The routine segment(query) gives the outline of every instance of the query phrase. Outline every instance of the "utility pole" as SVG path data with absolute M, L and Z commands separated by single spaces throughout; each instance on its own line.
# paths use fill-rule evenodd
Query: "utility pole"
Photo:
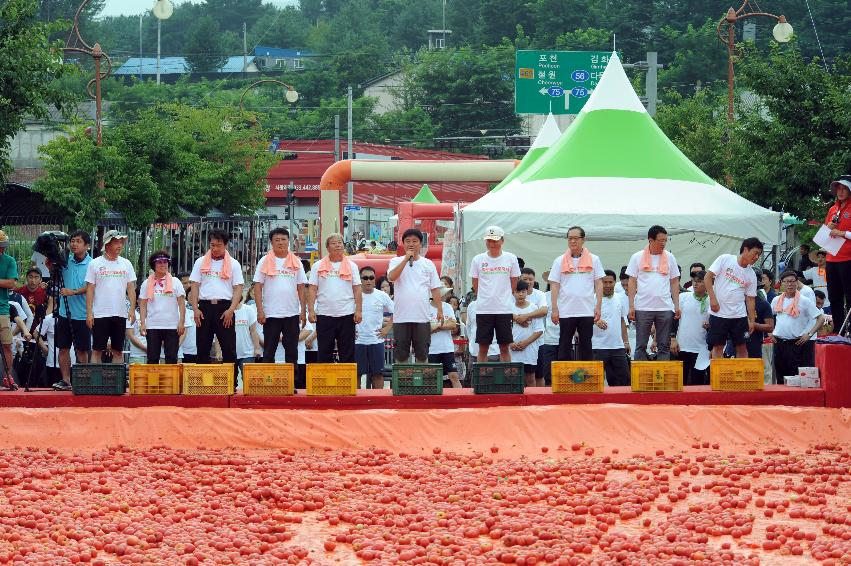
M 245 78 L 247 71 L 247 27 L 245 22 L 243 22 L 243 78 Z
M 340 115 L 336 114 L 334 122 L 334 161 L 336 162 L 340 160 Z
M 349 85 L 347 96 L 348 127 L 347 152 L 348 159 L 353 160 L 355 156 L 353 145 L 353 126 L 352 121 L 353 111 L 352 107 L 353 103 L 352 87 Z M 352 205 L 353 203 L 353 184 L 350 180 L 347 185 L 348 190 L 347 195 L 347 204 Z
M 623 64 L 624 68 L 636 69 L 641 70 L 646 72 L 645 91 L 645 96 L 641 99 L 646 105 L 647 111 L 651 116 L 655 116 L 657 108 L 658 92 L 658 69 L 664 68 L 663 64 L 658 63 L 658 52 L 646 52 L 646 61 L 641 61 L 631 64 Z
M 140 13 L 139 18 L 139 77 L 140 82 L 144 82 L 143 73 L 143 19 L 144 13 Z

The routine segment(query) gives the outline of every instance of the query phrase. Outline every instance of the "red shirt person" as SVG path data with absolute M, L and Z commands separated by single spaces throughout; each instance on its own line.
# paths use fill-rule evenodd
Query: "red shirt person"
M 46 304 L 47 300 L 47 295 L 46 290 L 42 284 L 42 276 L 40 271 L 36 268 L 31 268 L 27 271 L 26 278 L 26 284 L 15 289 L 18 294 L 22 295 L 27 302 L 31 310 L 37 317 L 45 313 L 40 312 Z
M 831 230 L 831 236 L 843 239 L 843 243 L 837 254 L 827 254 L 826 276 L 828 293 L 831 309 L 831 314 L 837 329 L 842 325 L 847 313 L 851 308 L 851 197 L 851 175 L 841 175 L 838 180 L 832 182 L 830 187 L 836 198 L 834 205 L 830 208 L 825 219 L 825 223 Z

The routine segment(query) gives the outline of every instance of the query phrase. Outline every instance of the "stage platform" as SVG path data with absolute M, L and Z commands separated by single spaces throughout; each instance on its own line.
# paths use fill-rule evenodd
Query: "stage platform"
M 503 406 L 536 406 L 606 404 L 647 405 L 752 405 L 810 407 L 826 407 L 825 389 L 808 389 L 778 385 L 767 385 L 764 391 L 746 392 L 714 392 L 707 386 L 685 387 L 683 392 L 633 393 L 629 387 L 608 387 L 604 393 L 555 394 L 548 388 L 526 388 L 525 394 L 476 395 L 469 389 L 445 389 L 442 396 L 393 396 L 391 389 L 375 390 L 359 390 L 355 397 L 308 397 L 302 389 L 297 395 L 282 397 L 245 396 L 240 394 L 232 396 L 136 395 L 110 396 L 76 396 L 69 392 L 58 392 L 47 390 L 0 392 L 0 407 L 43 408 L 82 407 L 148 407 L 167 406 L 193 408 L 294 409 L 335 409 L 346 410 L 369 409 L 442 409 L 481 408 Z

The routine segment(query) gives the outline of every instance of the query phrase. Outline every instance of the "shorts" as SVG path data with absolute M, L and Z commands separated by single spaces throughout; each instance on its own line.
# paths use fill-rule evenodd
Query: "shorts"
M 535 373 L 537 369 L 537 365 L 535 364 L 525 364 L 524 362 L 524 374 L 526 374 Z
M 91 350 L 91 330 L 87 325 L 85 320 L 76 320 L 58 316 L 56 328 L 56 347 L 60 349 L 70 349 L 73 344 L 75 351 L 82 352 L 87 352 Z
M 718 317 L 710 314 L 709 323 L 709 328 L 707 332 L 707 342 L 710 347 L 722 345 L 726 344 L 728 338 L 732 341 L 734 345 L 741 345 L 746 343 L 749 337 L 748 330 L 748 320 L 746 317 L 731 319 Z
M 7 345 L 11 345 L 12 341 L 12 336 L 10 316 L 8 315 L 0 315 L 0 344 Z
M 428 354 L 428 363 L 433 364 L 442 364 L 443 368 L 443 375 L 447 375 L 450 373 L 457 372 L 454 353 L 440 353 L 436 354 Z
M 476 343 L 490 345 L 493 340 L 494 332 L 496 335 L 496 342 L 501 345 L 511 344 L 513 341 L 512 327 L 513 323 L 513 314 L 480 314 L 476 313 Z
M 385 347 L 383 343 L 366 345 L 355 344 L 355 362 L 357 363 L 358 375 L 366 375 L 370 376 L 383 374 L 384 368 L 384 357 Z
M 92 346 L 93 350 L 98 351 L 106 350 L 108 341 L 110 342 L 112 352 L 122 353 L 125 339 L 127 319 L 123 317 L 114 317 L 95 318 L 92 330 L 93 340 Z

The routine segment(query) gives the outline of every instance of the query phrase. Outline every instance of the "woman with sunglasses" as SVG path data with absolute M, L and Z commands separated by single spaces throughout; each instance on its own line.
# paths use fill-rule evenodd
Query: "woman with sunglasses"
M 147 338 L 147 364 L 159 364 L 161 349 L 165 351 L 165 363 L 176 364 L 178 356 L 179 338 L 184 332 L 185 324 L 185 292 L 180 280 L 173 278 L 169 271 L 171 257 L 166 251 L 162 250 L 150 255 L 149 262 L 152 273 L 140 288 L 139 302 L 140 306 L 140 334 Z

